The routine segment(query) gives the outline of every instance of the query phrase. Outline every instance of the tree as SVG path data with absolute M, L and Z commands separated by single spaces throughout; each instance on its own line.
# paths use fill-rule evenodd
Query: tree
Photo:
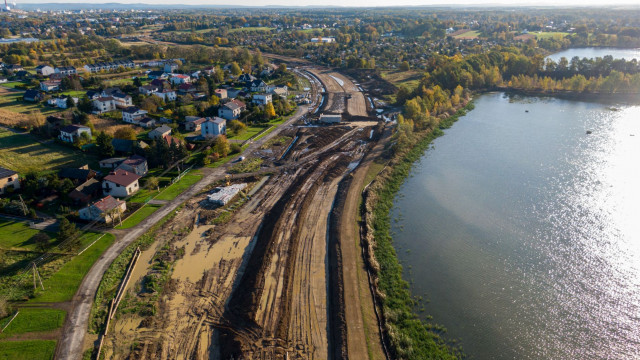
M 150 188 L 156 188 L 159 192 L 159 181 L 158 177 L 149 177 L 146 182 L 146 186 Z
M 133 128 L 126 126 L 128 127 L 122 127 L 116 130 L 114 134 L 114 138 L 119 139 L 132 140 L 136 140 L 136 133 L 134 129 L 133 131 Z
M 276 115 L 276 113 L 273 104 L 270 102 L 265 105 L 265 115 L 270 119 L 274 118 Z
M 96 143 L 100 157 L 107 158 L 113 156 L 115 151 L 112 142 L 112 137 L 107 134 L 103 131 L 101 131 L 96 138 Z
M 242 133 L 247 130 L 247 125 L 238 120 L 231 120 L 228 125 L 228 127 L 229 131 L 235 135 L 238 135 Z
M 70 222 L 66 217 L 62 217 L 60 220 L 58 235 L 58 239 L 62 242 L 67 241 L 71 241 L 71 245 L 77 245 L 78 239 L 79 241 L 78 231 L 75 224 Z
M 213 149 L 216 152 L 222 157 L 226 157 L 229 153 L 230 151 L 230 147 L 229 142 L 225 135 L 220 135 L 215 138 Z
M 403 61 L 400 65 L 400 70 L 402 71 L 406 71 L 410 70 L 410 65 L 408 61 Z
M 238 64 L 238 63 L 234 61 L 231 65 L 231 72 L 234 76 L 238 76 L 242 74 L 242 70 Z
M 47 248 L 49 244 L 50 238 L 46 233 L 42 232 L 38 232 L 38 233 L 34 235 L 31 239 L 36 245 L 36 246 L 39 250 L 44 252 Z
M 77 106 L 78 110 L 79 110 L 85 113 L 90 113 L 93 109 L 93 105 L 90 99 L 86 96 L 82 97 L 84 98 L 81 98 Z
M 70 96 L 68 96 L 66 101 L 66 105 L 68 109 L 71 109 L 75 107 L 75 103 L 72 97 Z

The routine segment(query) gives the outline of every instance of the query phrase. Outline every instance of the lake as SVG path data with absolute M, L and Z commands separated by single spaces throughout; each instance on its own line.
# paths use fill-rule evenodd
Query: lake
M 580 59 L 585 58 L 590 58 L 603 57 L 609 55 L 613 56 L 614 59 L 624 59 L 628 60 L 635 59 L 640 60 L 640 49 L 605 48 L 589 47 L 585 48 L 573 48 L 565 50 L 550 55 L 547 57 L 557 62 L 563 57 L 570 61 L 574 56 L 578 56 Z
M 424 296 L 426 313 L 448 329 L 448 338 L 460 340 L 466 354 L 475 359 L 640 359 L 640 178 L 640 106 L 602 104 L 549 98 L 509 97 L 499 92 L 477 97 L 474 109 L 438 138 L 415 166 L 396 197 L 391 213 L 396 250 L 414 295 Z

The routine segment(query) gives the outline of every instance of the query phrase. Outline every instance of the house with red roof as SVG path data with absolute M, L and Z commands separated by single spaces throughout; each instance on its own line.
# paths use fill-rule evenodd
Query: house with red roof
M 109 195 L 104 198 L 86 207 L 79 210 L 79 217 L 84 220 L 91 221 L 97 221 L 106 223 L 110 223 L 116 219 L 118 219 L 122 213 L 126 210 L 126 202 L 115 198 Z
M 142 177 L 132 172 L 121 169 L 117 169 L 114 171 L 109 173 L 103 180 L 102 187 L 104 194 L 111 195 L 117 197 L 126 197 L 138 191 L 139 189 L 139 184 L 138 180 Z

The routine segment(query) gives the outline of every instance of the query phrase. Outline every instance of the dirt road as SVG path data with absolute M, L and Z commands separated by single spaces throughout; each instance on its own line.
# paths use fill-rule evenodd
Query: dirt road
M 350 79 L 343 75 L 333 71 L 319 68 L 309 68 L 308 70 L 316 76 L 322 83 L 325 88 L 327 96 L 326 102 L 324 107 L 325 111 L 332 113 L 347 113 L 352 116 L 360 116 L 365 117 L 368 115 L 367 110 L 367 104 L 363 93 Z
M 185 201 L 194 196 L 210 184 L 223 177 L 228 168 L 231 164 L 217 168 L 212 169 L 198 182 L 134 227 L 118 240 L 108 249 L 103 254 L 94 264 L 83 280 L 77 292 L 72 301 L 73 307 L 68 313 L 63 329 L 61 338 L 57 345 L 56 354 L 56 359 L 78 359 L 82 358 L 84 338 L 87 330 L 89 316 L 96 291 L 104 273 L 116 257 L 132 242 L 147 231 L 155 224 Z M 249 146 L 246 152 L 252 152 L 260 148 L 266 141 L 277 136 L 285 128 L 307 113 L 307 107 L 300 107 L 290 119 L 270 133 Z

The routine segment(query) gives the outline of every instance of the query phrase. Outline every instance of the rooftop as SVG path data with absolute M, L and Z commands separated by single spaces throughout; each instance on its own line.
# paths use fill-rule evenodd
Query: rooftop
M 108 181 L 124 186 L 128 186 L 136 181 L 142 177 L 136 174 L 123 170 L 116 170 L 108 174 L 103 180 Z

